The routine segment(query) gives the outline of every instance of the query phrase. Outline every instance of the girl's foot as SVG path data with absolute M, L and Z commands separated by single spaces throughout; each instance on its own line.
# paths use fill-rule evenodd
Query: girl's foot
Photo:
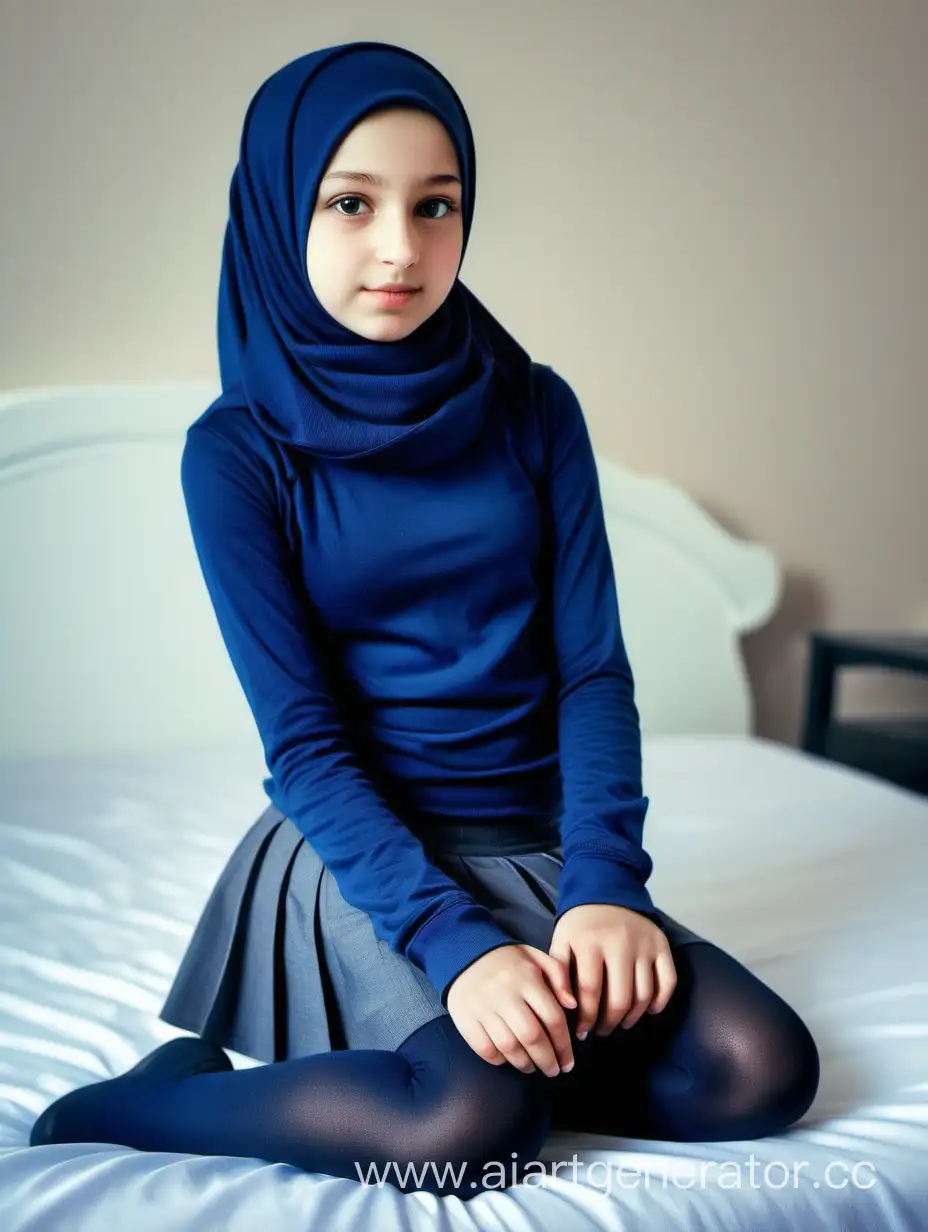
M 60 1097 L 45 1109 L 32 1127 L 29 1141 L 32 1146 L 56 1143 L 110 1141 L 106 1127 L 106 1112 L 118 1111 L 120 1099 L 154 1079 L 179 1079 L 198 1074 L 229 1070 L 235 1068 L 221 1047 L 194 1036 L 173 1039 L 157 1047 L 122 1076 L 82 1086 Z

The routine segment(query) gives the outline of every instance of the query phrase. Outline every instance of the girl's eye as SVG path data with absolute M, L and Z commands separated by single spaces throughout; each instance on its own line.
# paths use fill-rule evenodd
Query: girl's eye
M 434 198 L 421 204 L 428 206 L 433 205 L 446 206 L 447 212 L 431 219 L 436 221 L 448 217 L 458 211 L 458 207 L 450 200 L 442 198 Z M 365 204 L 359 196 L 346 196 L 333 201 L 329 208 L 333 208 L 347 202 L 353 202 Z M 344 217 L 355 218 L 361 216 L 357 213 L 337 211 Z

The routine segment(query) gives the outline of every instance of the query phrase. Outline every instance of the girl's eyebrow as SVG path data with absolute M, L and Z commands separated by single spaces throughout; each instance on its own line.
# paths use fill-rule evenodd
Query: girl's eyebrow
M 323 177 L 323 181 L 340 178 L 350 180 L 367 182 L 381 186 L 385 182 L 383 177 L 374 173 L 344 171 L 330 172 L 330 173 Z M 432 175 L 423 179 L 420 183 L 428 185 L 455 183 L 460 185 L 461 181 L 458 176 L 446 173 Z

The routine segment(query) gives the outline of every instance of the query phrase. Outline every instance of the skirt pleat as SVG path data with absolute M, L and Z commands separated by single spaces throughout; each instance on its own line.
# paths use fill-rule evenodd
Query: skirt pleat
M 446 1013 L 436 989 L 421 970 L 376 935 L 369 917 L 345 901 L 332 874 L 290 819 L 271 804 L 251 826 L 228 859 L 202 911 L 159 1016 L 164 1021 L 238 1053 L 268 1062 L 348 1048 L 394 1050 L 417 1028 Z M 559 844 L 547 850 L 505 855 L 477 855 L 429 850 L 432 861 L 486 908 L 509 936 L 547 952 L 553 931 L 563 853 Z M 664 930 L 672 947 L 703 939 L 661 911 Z

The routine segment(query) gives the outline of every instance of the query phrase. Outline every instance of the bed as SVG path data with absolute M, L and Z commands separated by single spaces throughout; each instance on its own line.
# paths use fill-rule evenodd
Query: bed
M 571 1133 L 552 1134 L 543 1151 L 544 1177 L 463 1203 L 245 1159 L 146 1153 L 99 1143 L 28 1147 L 29 1129 L 46 1104 L 74 1087 L 123 1072 L 154 1046 L 180 1033 L 156 1017 L 204 901 L 229 852 L 264 805 L 261 745 L 218 634 L 189 536 L 178 477 L 184 430 L 216 394 L 211 384 L 171 384 L 21 390 L 0 397 L 0 984 L 0 1227 L 5 1232 L 165 1232 L 293 1232 L 297 1229 L 515 1229 L 627 1230 L 928 1229 L 928 901 L 928 800 L 757 736 L 740 639 L 769 620 L 780 597 L 780 568 L 765 546 L 736 540 L 669 482 L 597 460 L 642 721 L 653 895 L 673 915 L 735 955 L 798 1008 L 820 1045 L 823 1080 L 805 1118 L 784 1135 L 750 1142 L 679 1144 Z M 232 1052 L 236 1068 L 260 1063 Z

